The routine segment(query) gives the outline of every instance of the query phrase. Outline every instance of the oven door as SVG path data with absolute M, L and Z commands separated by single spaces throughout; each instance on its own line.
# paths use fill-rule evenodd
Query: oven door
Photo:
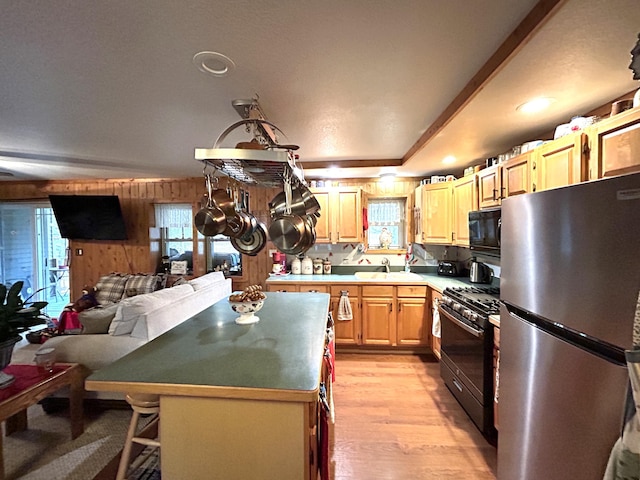
M 446 385 L 453 394 L 469 416 L 484 434 L 490 436 L 495 432 L 493 424 L 492 379 L 492 348 L 493 340 L 492 329 L 483 330 L 458 318 L 456 313 L 441 304 L 439 308 L 441 323 L 441 375 Z
M 484 379 L 485 331 L 456 318 L 455 314 L 443 306 L 439 307 L 441 319 L 441 349 L 443 360 L 447 365 L 476 399 L 479 403 L 484 403 Z

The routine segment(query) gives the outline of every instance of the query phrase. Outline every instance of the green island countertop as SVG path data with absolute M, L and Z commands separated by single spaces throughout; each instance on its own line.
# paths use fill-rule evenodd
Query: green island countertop
M 286 293 L 268 292 L 263 308 L 256 314 L 261 321 L 250 325 L 239 325 L 234 322 L 239 315 L 232 311 L 227 299 L 222 300 L 110 365 L 91 374 L 84 383 L 87 390 L 174 395 L 252 399 L 270 399 L 286 401 L 312 401 L 317 398 L 325 342 L 326 326 L 330 297 L 323 293 Z

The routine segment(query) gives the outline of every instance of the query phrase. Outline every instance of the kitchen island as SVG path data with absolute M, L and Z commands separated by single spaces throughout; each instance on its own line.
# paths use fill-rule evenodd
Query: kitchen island
M 162 476 L 164 480 L 221 478 L 228 479 L 315 479 L 318 467 L 317 454 L 318 392 L 321 379 L 327 319 L 330 295 L 321 293 L 268 293 L 263 308 L 257 314 L 261 321 L 251 325 L 237 325 L 235 320 L 238 316 L 224 299 L 109 366 L 92 374 L 84 383 L 87 390 L 158 394 L 160 398 L 160 427 Z

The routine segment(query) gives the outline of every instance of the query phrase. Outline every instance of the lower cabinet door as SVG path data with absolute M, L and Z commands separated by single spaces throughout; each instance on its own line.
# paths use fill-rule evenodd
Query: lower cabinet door
M 396 316 L 394 308 L 394 302 L 392 298 L 362 298 L 362 343 L 365 345 L 383 345 L 390 346 L 395 343 L 395 330 Z
M 408 298 L 404 299 L 398 299 L 397 324 L 397 344 L 400 346 L 428 346 L 430 335 L 428 331 L 428 309 L 426 307 L 427 302 L 426 298 Z
M 335 339 L 336 345 L 359 345 L 361 342 L 361 318 L 358 298 L 348 297 L 352 312 L 352 320 L 338 320 L 338 312 L 340 297 L 331 297 L 331 310 L 334 323 Z

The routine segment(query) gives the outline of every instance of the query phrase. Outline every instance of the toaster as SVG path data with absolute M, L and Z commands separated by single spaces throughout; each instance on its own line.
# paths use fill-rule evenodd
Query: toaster
M 466 272 L 465 271 L 464 265 L 462 262 L 448 261 L 442 261 L 438 263 L 437 272 L 438 275 L 443 276 L 458 277 L 465 276 Z

